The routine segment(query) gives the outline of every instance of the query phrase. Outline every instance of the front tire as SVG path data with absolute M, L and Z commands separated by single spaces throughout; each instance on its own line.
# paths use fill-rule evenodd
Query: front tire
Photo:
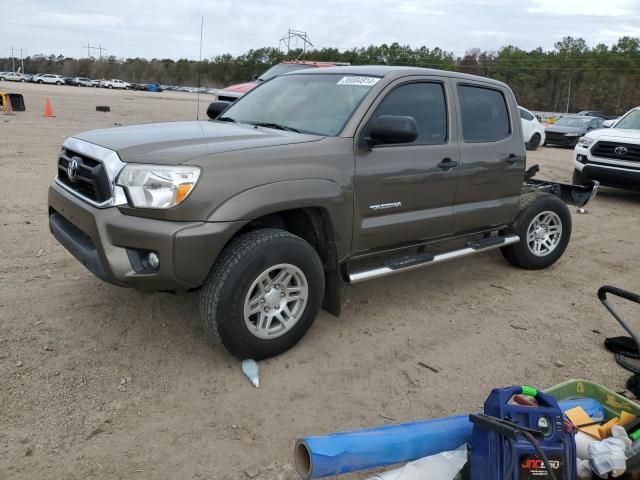
M 235 239 L 225 248 L 213 267 L 201 291 L 200 304 L 200 316 L 209 337 L 219 338 L 228 351 L 241 359 L 250 358 L 258 360 L 281 354 L 296 344 L 310 328 L 321 306 L 324 293 L 324 273 L 322 263 L 315 249 L 303 239 L 283 230 L 273 229 L 260 229 L 242 235 Z
M 555 263 L 563 254 L 568 244 L 571 234 L 572 224 L 571 215 L 565 203 L 557 197 L 548 193 L 530 192 L 522 196 L 519 214 L 512 231 L 520 237 L 520 242 L 501 248 L 502 255 L 512 264 L 520 268 L 534 270 L 547 268 Z

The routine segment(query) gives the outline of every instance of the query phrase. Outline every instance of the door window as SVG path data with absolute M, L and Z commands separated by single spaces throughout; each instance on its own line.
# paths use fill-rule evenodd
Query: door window
M 511 132 L 508 110 L 505 99 L 502 93 L 494 89 L 464 85 L 458 85 L 458 91 L 461 110 L 463 137 L 466 142 L 492 142 L 501 140 L 508 137 Z
M 519 108 L 520 118 L 528 121 L 532 121 L 534 118 L 534 116 L 528 112 L 521 108 Z
M 382 115 L 409 116 L 415 119 L 418 129 L 418 138 L 410 145 L 428 145 L 443 144 L 447 142 L 447 110 L 443 84 L 437 83 L 420 82 L 402 85 L 396 88 L 387 95 L 377 108 L 371 119 L 372 120 Z

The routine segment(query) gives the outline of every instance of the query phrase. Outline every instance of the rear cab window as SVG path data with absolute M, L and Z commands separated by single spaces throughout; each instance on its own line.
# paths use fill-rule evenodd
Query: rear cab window
M 501 91 L 488 87 L 462 84 L 458 84 L 457 88 L 460 106 L 463 141 L 469 143 L 476 143 L 495 142 L 505 139 L 511 135 L 511 127 L 509 113 L 505 97 Z

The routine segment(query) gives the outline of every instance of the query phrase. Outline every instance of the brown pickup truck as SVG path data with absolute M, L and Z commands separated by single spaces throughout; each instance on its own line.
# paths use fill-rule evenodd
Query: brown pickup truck
M 422 68 L 371 66 L 300 70 L 266 81 L 234 103 L 214 102 L 209 107 L 210 121 L 146 124 L 84 132 L 65 140 L 58 162 L 58 175 L 49 189 L 49 226 L 56 239 L 98 277 L 116 285 L 159 291 L 201 290 L 201 317 L 207 331 L 238 357 L 265 358 L 289 349 L 308 331 L 321 306 L 336 316 L 340 311 L 342 286 L 499 248 L 510 263 L 529 270 L 548 267 L 563 255 L 571 234 L 571 217 L 565 202 L 583 206 L 597 192 L 597 181 L 588 186 L 573 186 L 535 180 L 531 169 L 525 173 L 525 149 L 516 101 L 508 85 L 485 78 Z

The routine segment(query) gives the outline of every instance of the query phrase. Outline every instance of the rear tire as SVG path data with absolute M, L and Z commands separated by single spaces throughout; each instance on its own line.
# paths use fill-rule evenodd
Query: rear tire
M 38 80 L 37 84 L 38 83 L 39 84 L 43 84 L 43 81 L 42 80 Z
M 540 145 L 541 137 L 538 133 L 535 133 L 526 145 L 526 149 L 531 151 L 535 151 Z
M 321 260 L 314 248 L 303 239 L 283 230 L 273 229 L 260 229 L 242 235 L 235 239 L 225 248 L 213 267 L 201 291 L 200 304 L 200 314 L 205 330 L 211 338 L 219 338 L 228 351 L 241 359 L 250 358 L 258 360 L 281 354 L 296 344 L 310 328 L 321 306 L 324 293 L 324 272 Z
M 568 244 L 571 234 L 572 224 L 571 215 L 565 203 L 557 197 L 547 193 L 531 192 L 523 195 L 521 199 L 520 212 L 513 227 L 513 233 L 517 234 L 521 240 L 516 244 L 501 248 L 502 255 L 512 264 L 520 268 L 534 270 L 547 268 L 555 263 L 563 254 Z

